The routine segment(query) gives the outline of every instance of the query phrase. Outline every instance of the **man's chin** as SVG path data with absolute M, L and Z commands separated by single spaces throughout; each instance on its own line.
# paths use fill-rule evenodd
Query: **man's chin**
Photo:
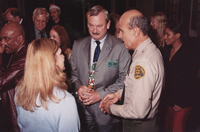
M 131 49 L 126 45 L 125 44 L 125 48 L 129 50 Z
M 95 40 L 99 40 L 99 36 L 97 35 L 92 35 L 92 38 Z
M 39 31 L 41 31 L 45 28 L 38 28 Z
M 12 54 L 11 53 L 9 50 L 6 50 L 4 51 L 8 54 Z

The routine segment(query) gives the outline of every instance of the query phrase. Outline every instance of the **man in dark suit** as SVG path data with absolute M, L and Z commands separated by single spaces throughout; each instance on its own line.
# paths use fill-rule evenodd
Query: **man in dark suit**
M 29 42 L 33 41 L 35 39 L 45 38 L 49 38 L 49 28 L 47 27 L 47 23 L 49 19 L 49 14 L 45 8 L 36 8 L 33 13 L 32 20 L 33 18 L 33 24 L 30 24 L 30 28 L 26 31 L 26 36 Z
M 90 35 L 91 36 L 75 41 L 70 59 L 72 70 L 72 75 L 71 80 L 74 85 L 80 100 L 82 104 L 85 111 L 86 124 L 87 124 L 89 131 L 109 132 L 116 131 L 120 123 L 120 120 L 114 117 L 112 117 L 101 112 L 99 108 L 99 102 L 108 94 L 123 88 L 125 76 L 127 72 L 130 61 L 130 56 L 127 49 L 126 50 L 122 42 L 122 41 L 107 33 L 110 26 L 109 14 L 107 10 L 102 7 L 97 5 L 91 8 L 86 14 L 87 18 L 87 24 Z

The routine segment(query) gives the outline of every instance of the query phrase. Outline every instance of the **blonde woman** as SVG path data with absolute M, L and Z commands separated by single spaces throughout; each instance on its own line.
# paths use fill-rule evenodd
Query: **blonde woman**
M 165 14 L 162 12 L 158 12 L 154 13 L 151 17 L 151 21 L 150 25 L 151 25 L 153 30 L 156 30 L 156 40 L 155 44 L 156 44 L 158 48 L 162 49 L 165 45 L 164 38 L 165 33 L 164 32 L 167 22 L 167 18 Z
M 59 46 L 54 40 L 46 39 L 36 39 L 29 44 L 26 58 L 25 67 L 24 77 L 19 83 L 16 88 L 15 102 L 18 115 L 18 124 L 20 128 L 20 131 L 27 132 L 25 131 L 37 132 L 41 131 L 42 132 L 78 132 L 80 127 L 79 122 L 79 118 L 76 105 L 74 98 L 71 94 L 67 92 L 66 77 L 65 73 L 63 73 L 64 68 L 64 57 L 61 53 Z

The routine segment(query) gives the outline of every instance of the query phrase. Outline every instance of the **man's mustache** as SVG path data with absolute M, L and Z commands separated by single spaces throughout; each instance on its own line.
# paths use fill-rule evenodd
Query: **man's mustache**
M 10 47 L 8 47 L 6 44 L 4 48 L 9 48 L 10 49 Z
M 92 32 L 93 35 L 99 35 L 101 33 L 96 33 Z

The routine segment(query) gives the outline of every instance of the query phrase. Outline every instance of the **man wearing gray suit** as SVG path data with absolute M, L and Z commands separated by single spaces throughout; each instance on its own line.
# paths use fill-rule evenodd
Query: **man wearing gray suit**
M 110 26 L 109 14 L 107 10 L 99 5 L 93 7 L 88 11 L 86 15 L 87 19 L 87 24 L 90 36 L 81 39 L 74 42 L 72 53 L 70 59 L 72 70 L 72 75 L 71 80 L 74 85 L 77 92 L 80 100 L 84 106 L 86 122 L 89 131 L 108 132 L 117 131 L 116 129 L 120 122 L 118 118 L 102 113 L 99 107 L 100 102 L 108 93 L 112 93 L 124 87 L 124 83 L 123 82 L 129 66 L 130 60 L 130 56 L 122 41 L 107 33 Z

